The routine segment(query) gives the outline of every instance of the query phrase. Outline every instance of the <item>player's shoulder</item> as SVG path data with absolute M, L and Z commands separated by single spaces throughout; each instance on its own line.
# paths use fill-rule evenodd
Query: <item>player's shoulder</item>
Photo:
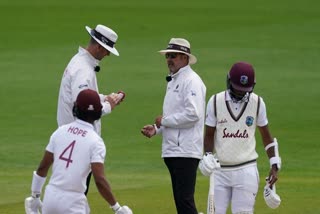
M 62 132 L 69 127 L 70 123 L 66 124 L 65 124 L 58 127 L 53 133 L 53 135 L 56 135 Z
M 226 94 L 227 91 L 223 90 L 225 91 L 221 91 L 216 93 L 212 95 L 210 99 L 217 99 L 219 97 L 220 99 L 220 97 L 224 98 Z
M 258 101 L 259 99 L 261 102 L 262 98 L 262 97 L 257 94 L 253 92 L 250 94 L 250 99 L 253 99 Z
M 187 76 L 188 79 L 191 80 L 203 82 L 201 76 L 195 71 L 190 67 L 190 71 L 189 69 L 190 72 L 185 72 Z
M 89 130 L 89 132 L 90 138 L 94 140 L 95 141 L 103 141 L 102 137 L 94 130 L 90 129 L 92 130 Z
M 213 104 L 214 100 L 216 100 L 219 95 L 219 98 L 222 94 L 224 98 L 225 91 L 222 91 L 217 93 L 211 95 L 211 96 L 208 101 L 208 105 L 212 106 L 211 105 Z
M 260 97 L 259 95 L 254 92 L 251 92 L 251 95 L 255 96 Z
M 90 134 L 87 139 L 91 149 L 97 148 L 101 148 L 101 149 L 105 150 L 106 148 L 105 144 L 101 136 L 99 135 L 94 131 L 92 132 L 90 132 Z
M 260 101 L 263 101 L 263 97 L 253 92 L 250 94 L 252 94 L 260 99 Z
M 184 72 L 184 78 L 182 80 L 183 84 L 189 87 L 204 88 L 202 89 L 206 90 L 206 86 L 203 81 L 201 77 L 196 72 L 191 69 L 190 68 L 190 72 Z
M 88 60 L 86 60 L 85 56 L 80 54 L 76 54 L 70 61 L 67 67 L 70 74 L 71 75 L 75 75 L 79 72 L 89 72 L 93 69 L 88 62 Z

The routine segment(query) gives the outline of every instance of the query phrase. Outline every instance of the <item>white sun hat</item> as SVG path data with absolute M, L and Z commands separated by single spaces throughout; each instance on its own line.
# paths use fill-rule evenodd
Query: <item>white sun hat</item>
M 115 49 L 115 44 L 118 38 L 118 35 L 111 29 L 103 25 L 99 24 L 98 24 L 95 29 L 91 29 L 91 28 L 87 26 L 85 27 L 88 32 L 92 38 L 96 40 L 99 44 L 112 53 L 117 56 L 119 56 L 119 52 Z
M 159 52 L 163 55 L 164 55 L 169 52 L 172 52 L 181 53 L 185 54 L 189 56 L 189 64 L 194 64 L 197 62 L 197 58 L 193 55 L 191 53 L 190 44 L 186 39 L 180 38 L 171 38 L 171 39 L 166 49 L 164 50 L 160 50 Z

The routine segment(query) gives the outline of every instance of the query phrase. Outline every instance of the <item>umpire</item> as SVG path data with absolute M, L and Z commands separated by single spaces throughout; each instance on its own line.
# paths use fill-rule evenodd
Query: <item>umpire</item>
M 204 114 L 205 110 L 205 104 L 206 88 L 203 82 L 199 76 L 189 65 L 196 63 L 197 60 L 195 56 L 191 54 L 190 48 L 190 44 L 187 40 L 180 38 L 171 38 L 166 50 L 161 50 L 160 53 L 165 56 L 167 65 L 169 69 L 169 73 L 166 79 L 168 82 L 166 94 L 164 99 L 162 115 L 156 117 L 154 125 L 147 125 L 143 127 L 141 131 L 144 136 L 151 137 L 157 134 L 162 134 L 163 138 L 162 143 L 162 157 L 170 173 L 175 203 L 178 214 L 198 214 L 194 200 L 197 169 L 199 161 L 202 157 L 203 149 Z

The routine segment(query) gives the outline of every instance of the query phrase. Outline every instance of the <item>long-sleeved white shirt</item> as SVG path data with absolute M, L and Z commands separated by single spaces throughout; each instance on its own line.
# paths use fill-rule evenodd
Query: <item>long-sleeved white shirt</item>
M 206 88 L 203 82 L 196 72 L 194 72 L 189 65 L 187 65 L 179 70 L 177 73 L 172 76 L 172 81 L 168 82 L 167 89 L 163 105 L 163 117 L 161 122 L 162 126 L 157 133 L 162 133 L 163 137 L 162 146 L 162 157 L 188 157 L 201 159 L 203 152 L 203 135 L 204 127 L 205 105 Z
M 79 47 L 79 51 L 71 60 L 67 66 L 64 72 L 61 82 L 58 100 L 57 117 L 58 126 L 64 125 L 74 121 L 75 119 L 72 112 L 73 106 L 79 92 L 85 89 L 91 89 L 96 91 L 99 93 L 95 71 L 94 70 L 95 66 L 99 65 L 99 60 L 95 59 L 85 48 Z M 99 94 L 100 96 L 103 108 L 103 114 L 111 113 L 111 107 L 109 103 L 104 101 L 105 95 Z M 100 120 L 97 120 L 94 125 L 96 131 L 100 136 L 101 130 L 101 125 Z

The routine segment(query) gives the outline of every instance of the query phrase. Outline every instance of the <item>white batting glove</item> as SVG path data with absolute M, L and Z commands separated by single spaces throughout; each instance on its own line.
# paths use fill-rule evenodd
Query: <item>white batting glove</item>
M 116 214 L 133 214 L 132 210 L 127 206 L 122 206 L 119 210 L 114 213 Z
M 122 206 L 119 206 L 121 205 L 117 202 L 115 205 L 111 206 L 112 210 L 116 213 L 114 214 L 133 214 L 132 210 L 127 206 L 126 205 Z
M 221 168 L 220 164 L 218 159 L 213 156 L 212 153 L 206 153 L 203 157 L 199 164 L 199 168 L 202 174 L 206 176 L 210 176 L 213 172 L 215 170 L 217 170 Z
M 274 183 L 272 186 L 272 188 L 270 188 L 270 185 L 268 181 L 268 178 L 266 178 L 266 185 L 265 185 L 263 194 L 265 202 L 266 202 L 267 206 L 273 209 L 275 209 L 279 207 L 281 202 L 280 196 L 276 193 L 276 187 Z
M 25 199 L 25 208 L 26 214 L 40 214 L 41 212 L 42 205 L 42 201 L 40 199 L 40 195 L 37 195 L 37 197 L 31 196 Z

